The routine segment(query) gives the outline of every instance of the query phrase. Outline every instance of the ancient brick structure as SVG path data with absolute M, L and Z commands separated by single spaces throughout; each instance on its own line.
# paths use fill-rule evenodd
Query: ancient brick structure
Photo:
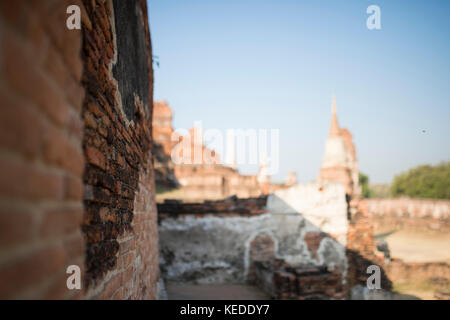
M 172 141 L 171 137 L 173 133 L 172 120 L 173 113 L 166 101 L 155 102 L 154 110 L 153 129 L 156 144 L 154 149 L 157 160 L 155 164 L 157 186 L 168 188 L 174 187 L 178 184 L 181 188 L 182 198 L 192 201 L 196 201 L 222 199 L 234 195 L 242 198 L 257 197 L 262 193 L 267 194 L 270 186 L 268 181 L 260 182 L 256 175 L 242 175 L 233 165 L 224 165 L 219 155 L 204 145 L 202 132 L 200 128 L 191 128 L 188 135 L 180 137 L 179 141 Z M 172 153 L 177 156 L 180 161 L 173 163 Z
M 253 283 L 275 298 L 292 299 L 340 299 L 345 297 L 344 281 L 342 274 L 346 272 L 346 249 L 335 239 L 346 235 L 345 229 L 341 229 L 339 215 L 346 221 L 345 192 L 341 185 L 326 186 L 324 191 L 318 191 L 316 186 L 310 186 L 305 194 L 308 203 L 299 198 L 299 190 L 304 192 L 304 188 L 296 189 L 291 193 L 289 189 L 280 191 L 275 195 L 246 199 L 231 198 L 219 201 L 207 201 L 200 203 L 186 203 L 176 200 L 168 200 L 158 205 L 161 258 L 161 269 L 167 280 L 201 283 Z M 336 233 L 333 237 L 315 226 L 317 223 Z M 284 274 L 293 279 L 294 287 L 287 289 Z M 303 208 L 297 205 L 291 200 L 302 200 Z M 331 224 L 323 224 L 322 218 Z M 310 208 L 314 202 L 317 208 Z M 317 222 L 309 218 L 318 218 Z
M 353 144 L 350 132 L 346 129 L 340 128 L 338 123 L 335 98 L 333 95 L 332 106 L 332 116 L 329 133 L 326 143 L 325 150 L 325 154 L 323 159 L 321 168 L 319 173 L 318 182 L 322 183 L 335 182 L 342 183 L 346 188 L 346 193 L 351 196 L 355 197 L 360 195 L 360 189 L 358 177 L 358 165 L 356 155 L 356 150 Z
M 156 142 L 162 146 L 163 151 L 166 155 L 170 156 L 173 147 L 175 143 L 171 139 L 174 131 L 172 125 L 173 112 L 166 101 L 155 101 L 153 109 L 153 136 Z
M 341 183 L 345 188 L 347 207 L 347 224 L 345 246 L 348 263 L 347 279 L 346 288 L 351 288 L 359 284 L 365 285 L 367 278 L 367 267 L 371 265 L 375 264 L 383 268 L 384 265 L 383 260 L 378 258 L 375 253 L 374 231 L 367 211 L 360 204 L 361 189 L 359 183 L 359 177 L 358 164 L 356 154 L 356 149 L 353 143 L 351 133 L 346 129 L 339 127 L 337 116 L 335 96 L 333 97 L 332 104 L 332 116 L 329 133 L 326 143 L 324 156 L 318 179 L 318 184 Z M 382 268 L 382 289 L 391 290 L 391 282 L 387 277 Z M 312 235 L 311 244 L 308 246 L 314 247 L 316 242 L 315 239 L 319 235 Z
M 368 278 L 367 269 L 370 265 L 376 265 L 380 267 L 381 271 L 381 288 L 388 291 L 392 289 L 392 280 L 387 276 L 385 263 L 382 257 L 375 255 L 376 247 L 374 239 L 374 230 L 368 213 L 365 208 L 360 207 L 349 219 L 349 226 L 347 234 L 347 238 L 346 253 L 348 261 L 347 286 L 351 288 L 358 284 L 366 286 L 367 276 Z M 351 203 L 350 205 L 354 207 L 359 205 L 359 203 Z
M 294 268 L 280 261 L 275 264 L 274 281 L 275 293 L 274 298 L 284 300 L 329 300 L 346 299 L 346 294 L 342 282 L 342 275 L 337 272 L 331 272 L 325 267 Z
M 156 298 L 158 271 L 157 230 L 151 149 L 152 143 L 151 129 L 153 84 L 150 39 L 145 0 L 29 1 L 13 1 L 1 1 L 0 37 L 1 47 L 0 94 L 2 98 L 0 136 L 0 268 L 0 298 L 82 298 L 121 299 Z M 70 265 L 81 266 L 83 283 L 81 290 L 68 290 L 66 268 Z M 82 30 L 66 29 L 67 7 L 74 4 L 81 8 Z

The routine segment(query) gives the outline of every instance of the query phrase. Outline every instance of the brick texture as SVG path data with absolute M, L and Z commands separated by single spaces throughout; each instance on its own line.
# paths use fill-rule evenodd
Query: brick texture
M 123 6 L 117 0 L 31 1 L 0 1 L 0 98 L 2 102 L 0 113 L 0 281 L 0 298 L 63 299 L 87 298 L 108 299 L 142 299 L 155 298 L 158 279 L 157 226 L 152 157 L 152 104 L 153 85 L 151 45 L 145 0 L 130 0 L 126 5 L 137 9 L 124 12 Z M 66 29 L 66 8 L 74 3 L 81 8 L 82 30 L 70 30 Z M 83 290 L 68 290 L 66 268 L 73 263 L 82 269 Z M 129 59 L 130 52 L 138 54 L 145 67 L 130 75 L 127 65 L 115 69 L 118 60 L 123 62 Z M 125 32 L 130 32 L 142 45 L 136 48 L 123 49 Z M 121 29 L 114 19 L 119 15 L 126 18 L 135 28 Z M 124 88 L 125 84 L 134 81 L 147 84 L 134 94 L 135 86 Z
M 190 216 L 201 217 L 207 215 L 223 216 L 225 217 L 242 215 L 240 216 L 250 216 L 259 215 L 267 212 L 266 208 L 267 196 L 261 196 L 257 198 L 245 198 L 243 199 L 233 196 L 223 200 L 185 203 L 181 200 L 167 199 L 162 203 L 157 204 L 159 220 L 169 217 L 177 217 Z
M 115 58 L 124 61 L 128 53 L 124 48 L 114 46 L 120 42 L 113 30 L 123 33 L 118 24 L 124 22 L 114 18 L 116 14 L 123 18 L 125 13 L 117 10 L 125 10 L 118 1 L 83 1 L 91 29 L 87 28 L 87 23 L 83 31 L 83 58 L 84 69 L 82 82 L 86 90 L 86 97 L 83 104 L 82 113 L 85 124 L 83 141 L 86 163 L 83 177 L 85 214 L 82 228 L 86 244 L 86 275 L 85 280 L 88 287 L 88 297 L 107 299 L 126 299 L 154 298 L 156 294 L 156 284 L 158 276 L 156 214 L 154 199 L 154 182 L 151 152 L 151 130 L 152 102 L 139 92 L 135 92 L 134 105 L 128 105 L 129 100 L 126 96 L 125 87 L 121 87 L 126 80 L 135 76 L 123 68 L 118 71 L 113 67 Z M 145 30 L 141 35 L 136 29 L 129 37 L 144 38 L 146 48 L 133 48 L 146 57 L 147 69 L 151 71 L 151 46 L 147 21 L 146 1 L 132 1 L 127 3 L 141 13 L 143 19 L 136 22 L 143 25 L 135 28 Z M 152 92 L 152 73 L 141 75 L 150 79 L 150 85 L 147 91 Z M 116 77 L 120 77 L 121 81 L 116 81 Z
M 275 298 L 283 300 L 329 300 L 344 299 L 346 296 L 342 283 L 342 275 L 336 272 L 330 272 L 324 267 L 310 267 L 294 268 L 281 261 L 276 261 L 274 275 Z
M 81 71 L 82 63 L 80 55 L 82 37 L 80 31 L 70 31 L 65 28 L 66 18 L 66 7 L 70 4 L 81 4 L 77 1 L 25 1 L 0 1 L 0 98 L 2 102 L 0 109 L 0 294 L 2 299 L 33 298 L 64 299 L 77 297 L 77 291 L 69 291 L 66 286 L 66 269 L 68 265 L 75 264 L 83 268 L 84 261 L 83 240 L 80 226 L 83 216 L 82 189 L 82 174 L 84 166 L 82 143 L 83 124 L 80 113 L 84 92 L 81 82 Z

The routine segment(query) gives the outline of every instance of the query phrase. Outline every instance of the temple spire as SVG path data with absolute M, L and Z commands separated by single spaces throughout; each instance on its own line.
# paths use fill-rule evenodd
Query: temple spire
M 332 137 L 336 137 L 340 135 L 340 130 L 337 117 L 336 106 L 336 99 L 334 95 L 333 94 L 332 101 L 332 117 L 330 127 L 329 136 Z

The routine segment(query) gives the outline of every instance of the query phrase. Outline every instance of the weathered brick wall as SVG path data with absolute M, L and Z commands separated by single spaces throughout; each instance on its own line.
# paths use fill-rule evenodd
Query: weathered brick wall
M 254 198 L 242 199 L 235 197 L 230 197 L 224 200 L 210 201 L 206 201 L 199 203 L 185 203 L 180 200 L 173 200 L 167 199 L 162 203 L 157 204 L 159 220 L 169 217 L 177 217 L 190 216 L 200 217 L 208 215 L 221 216 L 234 216 L 238 215 L 247 216 L 259 215 L 267 212 L 266 208 L 267 196 L 260 196 L 262 197 Z
M 0 1 L 0 170 L 0 298 L 74 298 L 82 296 L 79 291 L 68 291 L 66 285 L 66 266 L 73 264 L 84 266 L 84 248 L 80 226 L 83 215 L 82 197 L 83 193 L 82 177 L 84 162 L 82 146 L 83 124 L 80 116 L 84 92 L 80 82 L 82 75 L 82 61 L 80 57 L 82 39 L 80 31 L 69 31 L 66 27 L 66 7 L 76 1 Z
M 83 82 L 87 92 L 83 107 L 83 116 L 86 126 L 83 142 L 83 147 L 86 155 L 84 202 L 86 210 L 82 228 L 86 242 L 86 283 L 89 287 L 88 297 L 111 298 L 155 298 L 158 274 L 157 251 L 156 209 L 153 196 L 154 192 L 153 172 L 151 154 L 151 113 L 152 104 L 151 47 L 147 19 L 146 1 L 86 1 L 84 3 L 89 21 L 83 30 L 83 49 L 84 67 Z
M 375 255 L 375 246 L 373 227 L 366 210 L 361 210 L 352 216 L 349 222 L 349 226 L 347 234 L 347 239 L 346 252 L 348 265 L 347 278 L 347 287 L 350 289 L 359 284 L 365 286 L 369 275 L 367 272 L 367 268 L 372 265 L 376 265 L 380 267 L 381 271 L 381 288 L 390 291 L 392 288 L 392 282 L 386 274 L 385 265 L 383 259 Z
M 446 262 L 405 262 L 399 259 L 394 259 L 387 265 L 385 269 L 389 276 L 392 280 L 397 282 L 414 280 L 415 281 L 426 280 L 432 278 L 445 278 L 450 280 L 450 265 Z
M 275 257 L 276 251 L 275 242 L 273 238 L 270 234 L 265 234 L 263 233 L 256 236 L 250 241 L 249 250 L 249 261 L 248 282 L 261 282 L 257 274 L 258 270 L 258 264 L 263 264 L 269 265 L 273 264 Z
M 43 1 L 0 1 L 0 96 L 2 103 L 0 110 L 0 261 L 0 298 L 155 298 L 158 276 L 157 223 L 151 150 L 152 66 L 146 4 L 145 0 L 120 1 L 116 0 L 74 1 L 47 0 Z M 73 264 L 82 267 L 83 291 L 68 290 L 66 286 L 66 267 Z M 66 25 L 66 8 L 73 4 L 81 6 L 82 30 L 67 30 Z
M 417 199 L 407 198 L 388 198 L 386 199 L 365 199 L 361 205 L 366 207 L 369 213 L 376 232 L 383 232 L 390 231 L 394 229 L 402 229 L 412 231 L 419 231 L 446 232 L 450 232 L 450 200 Z

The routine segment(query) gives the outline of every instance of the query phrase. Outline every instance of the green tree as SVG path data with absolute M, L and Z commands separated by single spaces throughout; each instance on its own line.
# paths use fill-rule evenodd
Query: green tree
M 429 165 L 422 165 L 411 169 L 407 172 L 404 172 L 396 176 L 393 181 L 391 188 L 391 192 L 393 196 L 407 196 L 415 198 L 450 199 L 450 161 L 433 166 Z
M 361 185 L 362 189 L 362 196 L 365 198 L 370 198 L 372 194 L 372 193 L 369 187 L 369 177 L 366 175 L 360 172 L 359 173 L 359 184 Z

